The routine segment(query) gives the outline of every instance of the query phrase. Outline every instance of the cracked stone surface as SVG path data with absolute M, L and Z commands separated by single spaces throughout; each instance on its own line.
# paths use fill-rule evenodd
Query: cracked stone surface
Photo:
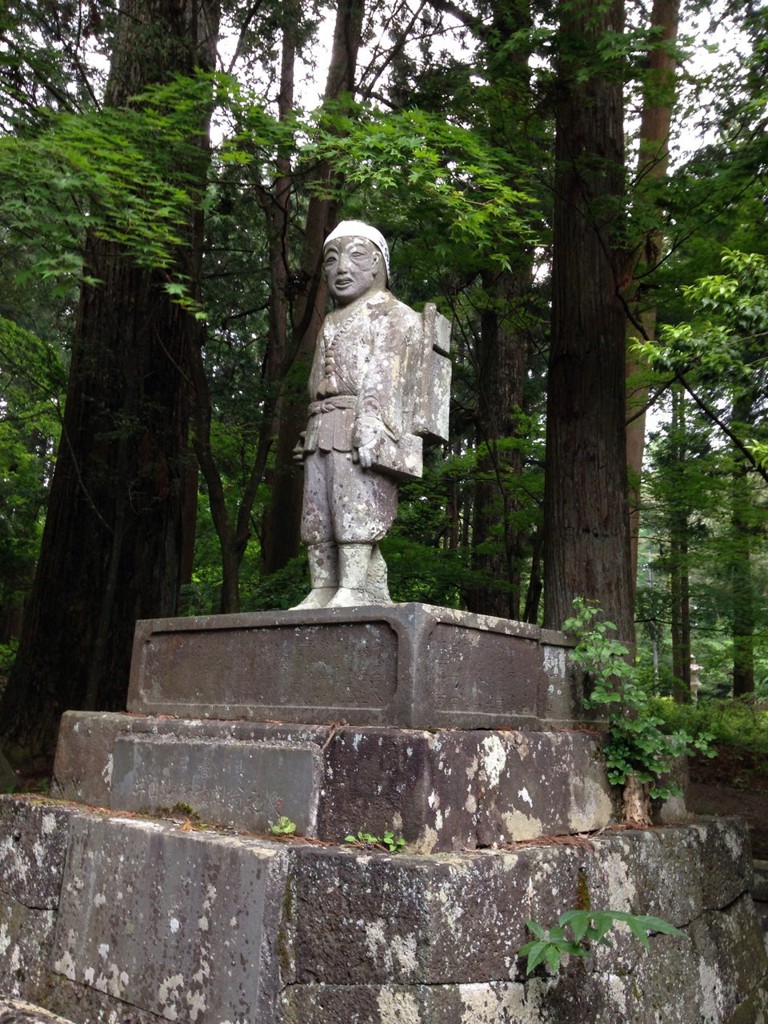
M 272 842 L 135 818 L 5 798 L 0 801 L 0 847 L 13 870 L 0 875 L 0 990 L 20 1024 L 47 1017 L 18 1017 L 21 1000 L 78 1024 L 149 1024 L 166 1019 L 207 1024 L 339 1024 L 572 1024 L 575 1020 L 614 1024 L 755 1024 L 768 1018 L 766 949 L 751 897 L 751 865 L 745 827 L 737 820 L 719 819 L 645 830 L 607 829 L 600 834 L 493 850 L 432 854 L 390 854 L 346 846 Z M 594 958 L 566 960 L 557 975 L 540 968 L 528 979 L 517 951 L 526 940 L 526 918 L 550 926 L 564 910 L 587 905 L 658 916 L 682 928 L 683 936 L 651 935 L 649 952 L 621 925 L 612 935 L 612 948 L 596 948 Z M 19 857 L 7 852 L 18 835 Z

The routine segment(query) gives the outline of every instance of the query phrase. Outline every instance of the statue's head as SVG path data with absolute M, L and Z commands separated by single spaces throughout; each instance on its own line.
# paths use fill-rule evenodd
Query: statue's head
M 387 285 L 389 270 L 389 251 L 385 239 L 377 229 L 360 221 L 343 221 L 326 237 L 323 253 L 323 269 L 332 296 L 338 303 L 345 305 L 369 293 L 384 289 Z

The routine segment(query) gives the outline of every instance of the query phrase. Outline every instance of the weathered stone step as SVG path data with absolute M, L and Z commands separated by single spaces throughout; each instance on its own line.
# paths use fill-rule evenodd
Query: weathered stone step
M 353 725 L 386 725 L 404 728 L 545 728 L 570 726 L 585 719 L 578 687 L 568 674 L 566 654 L 571 644 L 563 634 L 512 621 L 414 603 L 377 607 L 257 613 L 140 621 L 136 628 L 127 711 L 144 715 L 172 714 L 178 717 L 324 723 L 343 721 Z
M 180 805 L 214 825 L 262 833 L 282 814 L 294 821 L 300 834 L 337 842 L 361 829 L 381 834 L 390 829 L 420 852 L 466 849 L 553 834 L 559 835 L 595 830 L 617 820 L 616 796 L 605 780 L 601 734 L 586 731 L 532 732 L 516 730 L 412 730 L 168 719 L 105 713 L 69 712 L 62 719 L 54 772 L 54 795 L 96 806 L 158 814 Z
M 0 799 L 0 992 L 40 1005 L 79 1024 L 150 1024 L 165 1019 L 202 1024 L 336 1024 L 344 1019 L 366 1024 L 542 1024 L 617 1024 L 756 1024 L 766 1019 L 766 952 L 749 893 L 751 866 L 746 830 L 740 822 L 723 820 L 650 830 L 608 831 L 591 839 L 503 850 L 423 856 L 261 841 L 9 797 Z M 585 905 L 659 916 L 684 930 L 683 937 L 652 936 L 649 954 L 625 931 L 616 932 L 613 948 L 595 948 L 592 961 L 574 960 L 553 976 L 542 971 L 527 979 L 516 953 L 526 939 L 526 918 L 550 926 L 563 911 Z
M 74 1023 L 32 1004 L 20 1000 L 6 999 L 0 998 L 0 1024 L 72 1024 Z

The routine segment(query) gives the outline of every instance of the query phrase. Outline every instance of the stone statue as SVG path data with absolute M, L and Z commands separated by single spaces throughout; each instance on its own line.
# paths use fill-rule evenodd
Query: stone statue
M 398 480 L 422 475 L 422 437 L 447 438 L 450 367 L 449 354 L 450 324 L 429 305 L 421 315 L 395 298 L 388 289 L 389 249 L 379 230 L 359 221 L 342 221 L 329 235 L 324 244 L 323 269 L 336 308 L 326 316 L 319 333 L 309 383 L 309 423 L 296 451 L 305 468 L 301 538 L 308 547 L 312 591 L 296 608 L 308 609 L 391 603 L 387 585 L 387 570 L 378 545 L 391 528 L 397 509 Z

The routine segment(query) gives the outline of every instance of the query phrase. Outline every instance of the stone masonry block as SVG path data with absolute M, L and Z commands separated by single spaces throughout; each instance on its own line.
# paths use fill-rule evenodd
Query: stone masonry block
M 616 795 L 608 785 L 603 767 L 601 734 L 586 731 L 452 730 L 423 731 L 375 727 L 333 727 L 161 719 L 140 716 L 75 712 L 63 716 L 54 774 L 57 795 L 82 800 L 86 791 L 95 806 L 154 813 L 184 803 L 209 823 L 263 833 L 280 814 L 293 819 L 300 833 L 336 842 L 362 828 L 380 834 L 390 829 L 407 840 L 410 850 L 421 853 L 467 849 L 548 835 L 597 830 L 617 819 Z
M 384 984 L 395 975 L 400 983 L 436 985 L 453 982 L 485 982 L 514 975 L 516 950 L 526 941 L 525 918 L 549 920 L 553 910 L 573 906 L 578 894 L 579 848 L 554 848 L 533 847 L 514 852 L 424 857 L 368 855 L 342 850 L 297 850 L 291 877 L 288 946 L 293 952 L 291 963 L 283 965 L 285 982 L 336 984 Z M 331 944 L 320 939 L 329 933 L 335 937 Z
M 607 828 L 600 835 L 471 852 L 395 856 L 360 848 L 267 842 L 124 817 L 75 812 L 22 800 L 0 818 L 0 835 L 22 833 L 38 869 L 60 874 L 60 908 L 31 909 L 0 888 L 0 992 L 40 1005 L 77 1024 L 154 1024 L 164 1019 L 213 1024 L 339 1024 L 571 1024 L 575 1021 L 602 1024 L 760 1024 L 768 1015 L 766 947 L 751 899 L 746 833 L 743 824 L 721 819 L 658 829 Z M 683 936 L 651 935 L 648 954 L 623 926 L 611 933 L 612 948 L 598 947 L 590 960 L 571 958 L 554 974 L 541 969 L 527 978 L 517 952 L 526 939 L 527 917 L 550 926 L 564 910 L 586 905 L 660 916 L 683 928 Z M 9 884 L 19 895 L 52 894 L 55 887 L 24 887 L 34 864 L 28 858 Z M 45 856 L 43 847 L 70 832 L 66 861 Z M 60 816 L 56 833 L 46 816 L 55 809 Z
M 684 826 L 645 830 L 623 830 L 594 838 L 593 845 L 600 851 L 608 844 L 601 856 L 592 860 L 586 880 L 592 905 L 659 916 L 682 928 L 705 911 L 723 908 L 751 889 L 751 865 L 746 827 L 741 819 L 716 819 L 712 818 Z
M 39 803 L 11 796 L 0 796 L 0 892 L 28 908 L 52 910 L 57 909 L 68 839 L 68 822 L 74 812 L 72 808 L 48 803 Z
M 424 732 L 378 728 L 358 729 L 338 730 L 326 753 L 326 775 L 321 803 L 319 834 L 324 838 L 339 838 L 362 827 L 379 835 L 388 829 L 403 835 L 414 852 L 474 848 L 541 836 L 595 830 L 615 821 L 618 809 L 604 772 L 601 736 L 588 732 L 452 731 Z
M 35 909 L 25 906 L 4 893 L 0 892 L 0 993 L 10 997 L 34 999 L 47 987 L 45 971 L 53 939 L 55 923 L 55 911 L 48 909 Z
M 204 821 L 254 832 L 265 832 L 281 814 L 295 822 L 299 834 L 316 836 L 317 806 L 322 775 L 320 747 L 309 743 L 223 740 L 184 738 L 170 734 L 151 736 L 134 734 L 115 737 L 110 805 L 120 809 L 155 813 L 181 803 L 187 805 Z
M 200 718 L 271 720 L 318 723 L 345 721 L 354 725 L 387 725 L 408 728 L 458 728 L 539 727 L 553 715 L 563 725 L 585 717 L 566 669 L 565 652 L 571 644 L 562 634 L 507 620 L 418 604 L 379 607 L 327 609 L 152 620 L 137 623 L 127 710 L 135 713 Z
M 156 822 L 83 816 L 73 820 L 65 883 L 52 958 L 53 971 L 61 976 L 164 1018 L 215 1024 L 248 1020 L 269 1020 L 277 987 L 276 926 L 281 910 L 288 853 L 278 845 L 174 830 Z
M 9 996 L 31 999 L 44 987 L 45 967 L 52 941 L 65 863 L 69 821 L 74 813 L 71 809 L 15 797 L 0 797 L 0 991 Z
M 384 984 L 394 974 L 408 984 L 483 983 L 513 978 L 516 973 L 515 952 L 526 941 L 525 920 L 531 918 L 546 926 L 554 925 L 563 911 L 585 906 L 659 916 L 683 929 L 710 912 L 723 912 L 749 891 L 749 878 L 737 861 L 731 878 L 713 905 L 714 879 L 721 870 L 719 849 L 728 834 L 735 849 L 744 836 L 741 827 L 728 822 L 660 829 L 607 831 L 599 838 L 481 853 L 423 857 L 367 855 L 341 850 L 297 851 L 291 875 L 290 947 L 295 955 L 284 979 L 290 983 L 312 980 L 325 984 Z M 628 968 L 642 961 L 643 948 L 626 930 L 616 938 L 618 953 L 600 950 L 598 957 L 615 964 L 617 954 Z M 755 963 L 765 973 L 765 956 L 757 952 Z M 322 943 L 323 933 L 336 936 L 334 944 Z
M 17 999 L 4 999 L 0 996 L 0 1024 L 73 1024 L 73 1023 L 32 1004 Z
M 239 721 L 189 720 L 98 712 L 66 712 L 62 717 L 54 767 L 52 793 L 57 796 L 99 807 L 121 809 L 112 793 L 115 780 L 115 749 L 118 739 L 124 742 L 129 736 L 148 742 L 155 739 L 167 742 L 220 745 L 293 746 L 306 751 L 310 745 L 313 751 L 320 750 L 332 733 L 328 727 Z M 186 779 L 185 791 L 193 795 L 199 786 L 194 778 Z M 163 805 L 170 806 L 179 798 L 194 808 L 194 802 L 186 796 L 162 801 Z M 242 803 L 243 794 L 233 791 L 232 796 Z M 209 820 L 215 823 L 228 824 L 214 816 Z M 223 800 L 217 807 L 221 810 L 228 810 Z M 252 787 L 245 799 L 254 800 Z M 284 786 L 278 788 L 278 798 Z

